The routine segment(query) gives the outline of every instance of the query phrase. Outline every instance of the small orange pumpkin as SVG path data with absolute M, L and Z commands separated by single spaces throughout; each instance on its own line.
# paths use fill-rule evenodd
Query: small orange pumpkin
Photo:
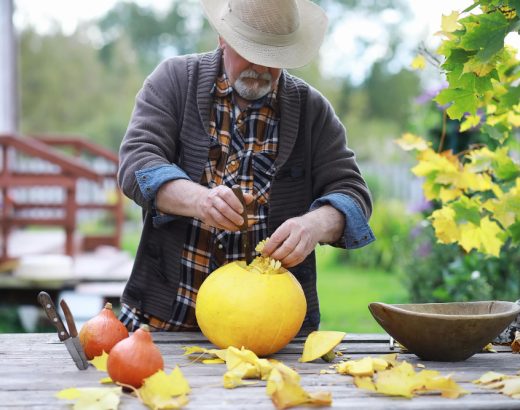
M 160 351 L 154 343 L 147 325 L 143 325 L 129 337 L 117 343 L 110 352 L 107 363 L 107 372 L 113 381 L 139 388 L 143 383 L 144 379 L 164 368 L 164 363 L 162 355 Z
M 104 307 L 99 314 L 87 321 L 82 327 L 79 334 L 80 342 L 88 359 L 93 359 L 94 357 L 102 355 L 103 351 L 109 353 L 114 345 L 121 340 L 127 338 L 129 334 L 127 329 L 118 319 L 113 312 L 111 303 L 106 303 Z

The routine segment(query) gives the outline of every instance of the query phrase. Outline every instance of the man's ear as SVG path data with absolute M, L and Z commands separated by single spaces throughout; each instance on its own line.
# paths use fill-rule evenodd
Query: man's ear
M 223 51 L 224 49 L 227 44 L 224 39 L 220 36 L 218 38 L 219 46 Z

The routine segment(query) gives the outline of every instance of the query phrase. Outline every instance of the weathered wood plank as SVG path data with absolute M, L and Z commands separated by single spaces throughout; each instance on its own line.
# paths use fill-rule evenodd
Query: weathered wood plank
M 520 409 L 520 401 L 513 400 L 494 391 L 483 389 L 471 382 L 487 371 L 493 370 L 510 374 L 516 374 L 520 357 L 511 353 L 509 348 L 500 348 L 500 353 L 480 353 L 463 362 L 426 362 L 411 354 L 400 354 L 399 358 L 413 364 L 422 363 L 429 369 L 438 370 L 443 374 L 450 374 L 471 394 L 456 400 L 443 399 L 437 395 L 427 395 L 410 400 L 383 396 L 356 388 L 350 376 L 334 374 L 320 374 L 320 370 L 329 369 L 330 364 L 320 360 L 310 363 L 301 363 L 297 361 L 301 354 L 304 339 L 299 338 L 273 357 L 296 369 L 301 376 L 302 386 L 309 391 L 331 391 L 333 398 L 333 408 L 397 409 L 496 409 L 501 408 Z M 59 390 L 70 387 L 99 387 L 99 379 L 107 375 L 91 367 L 85 371 L 77 370 L 64 346 L 54 334 L 16 334 L 0 336 L 0 407 L 19 409 L 62 409 L 69 408 L 66 402 L 56 399 L 55 395 Z M 169 333 L 153 335 L 164 357 L 167 371 L 179 364 L 191 386 L 190 403 L 185 409 L 274 409 L 273 405 L 265 392 L 265 382 L 261 381 L 253 386 L 228 390 L 222 388 L 222 376 L 226 370 L 225 365 L 209 365 L 193 362 L 184 354 L 183 345 L 197 345 L 209 348 L 214 347 L 199 333 Z M 356 359 L 369 355 L 375 356 L 390 352 L 387 335 L 348 335 L 339 348 L 344 349 L 345 357 Z M 145 409 L 136 399 L 125 393 L 120 409 Z

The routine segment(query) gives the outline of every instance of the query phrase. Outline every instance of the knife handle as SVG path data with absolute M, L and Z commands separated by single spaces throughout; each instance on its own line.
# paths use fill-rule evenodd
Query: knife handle
M 58 331 L 58 336 L 61 342 L 69 338 L 69 335 L 66 329 L 62 320 L 59 316 L 57 312 L 56 307 L 53 302 L 49 294 L 43 291 L 38 294 L 37 300 L 43 308 L 48 318 Z
M 249 242 L 248 227 L 248 214 L 245 201 L 241 187 L 237 184 L 232 186 L 232 190 L 237 197 L 240 201 L 243 207 L 242 217 L 244 221 L 241 227 L 243 245 L 244 255 L 245 253 L 246 264 L 250 264 L 252 261 L 252 256 L 251 247 Z
M 248 216 L 245 201 L 241 187 L 238 185 L 232 185 L 232 190 L 235 195 L 239 200 L 241 203 L 243 208 L 242 215 L 244 221 L 241 227 L 241 230 L 247 230 L 248 224 Z
M 73 315 L 68 305 L 65 300 L 66 299 L 61 299 L 60 304 L 60 306 L 62 310 L 66 320 L 67 324 L 68 332 L 71 337 L 75 337 L 79 335 L 78 334 Z

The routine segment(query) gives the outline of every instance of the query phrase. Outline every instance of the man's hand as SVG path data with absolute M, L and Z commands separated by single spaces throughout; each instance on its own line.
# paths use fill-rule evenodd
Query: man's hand
M 229 231 L 237 231 L 243 223 L 242 213 L 243 209 L 241 202 L 229 187 L 221 185 L 214 188 L 207 190 L 198 204 L 198 216 L 205 224 Z M 254 198 L 252 194 L 243 194 L 246 205 L 252 202 Z
M 164 213 L 184 216 L 195 217 L 201 220 L 206 224 L 217 228 L 232 231 L 238 231 L 243 222 L 242 213 L 242 206 L 239 200 L 233 192 L 231 188 L 223 185 L 210 189 L 202 186 L 192 181 L 181 179 L 171 181 L 167 182 L 160 187 L 156 196 L 156 205 L 159 210 Z M 253 195 L 244 193 L 244 198 L 246 205 L 251 203 L 254 199 Z
M 304 261 L 307 256 L 313 251 L 319 242 L 333 242 L 339 239 L 343 231 L 345 222 L 343 214 L 338 211 L 330 205 L 325 205 L 302 216 L 289 219 L 279 226 L 266 243 L 263 250 L 262 254 L 281 261 L 284 267 L 289 268 L 295 266 Z

